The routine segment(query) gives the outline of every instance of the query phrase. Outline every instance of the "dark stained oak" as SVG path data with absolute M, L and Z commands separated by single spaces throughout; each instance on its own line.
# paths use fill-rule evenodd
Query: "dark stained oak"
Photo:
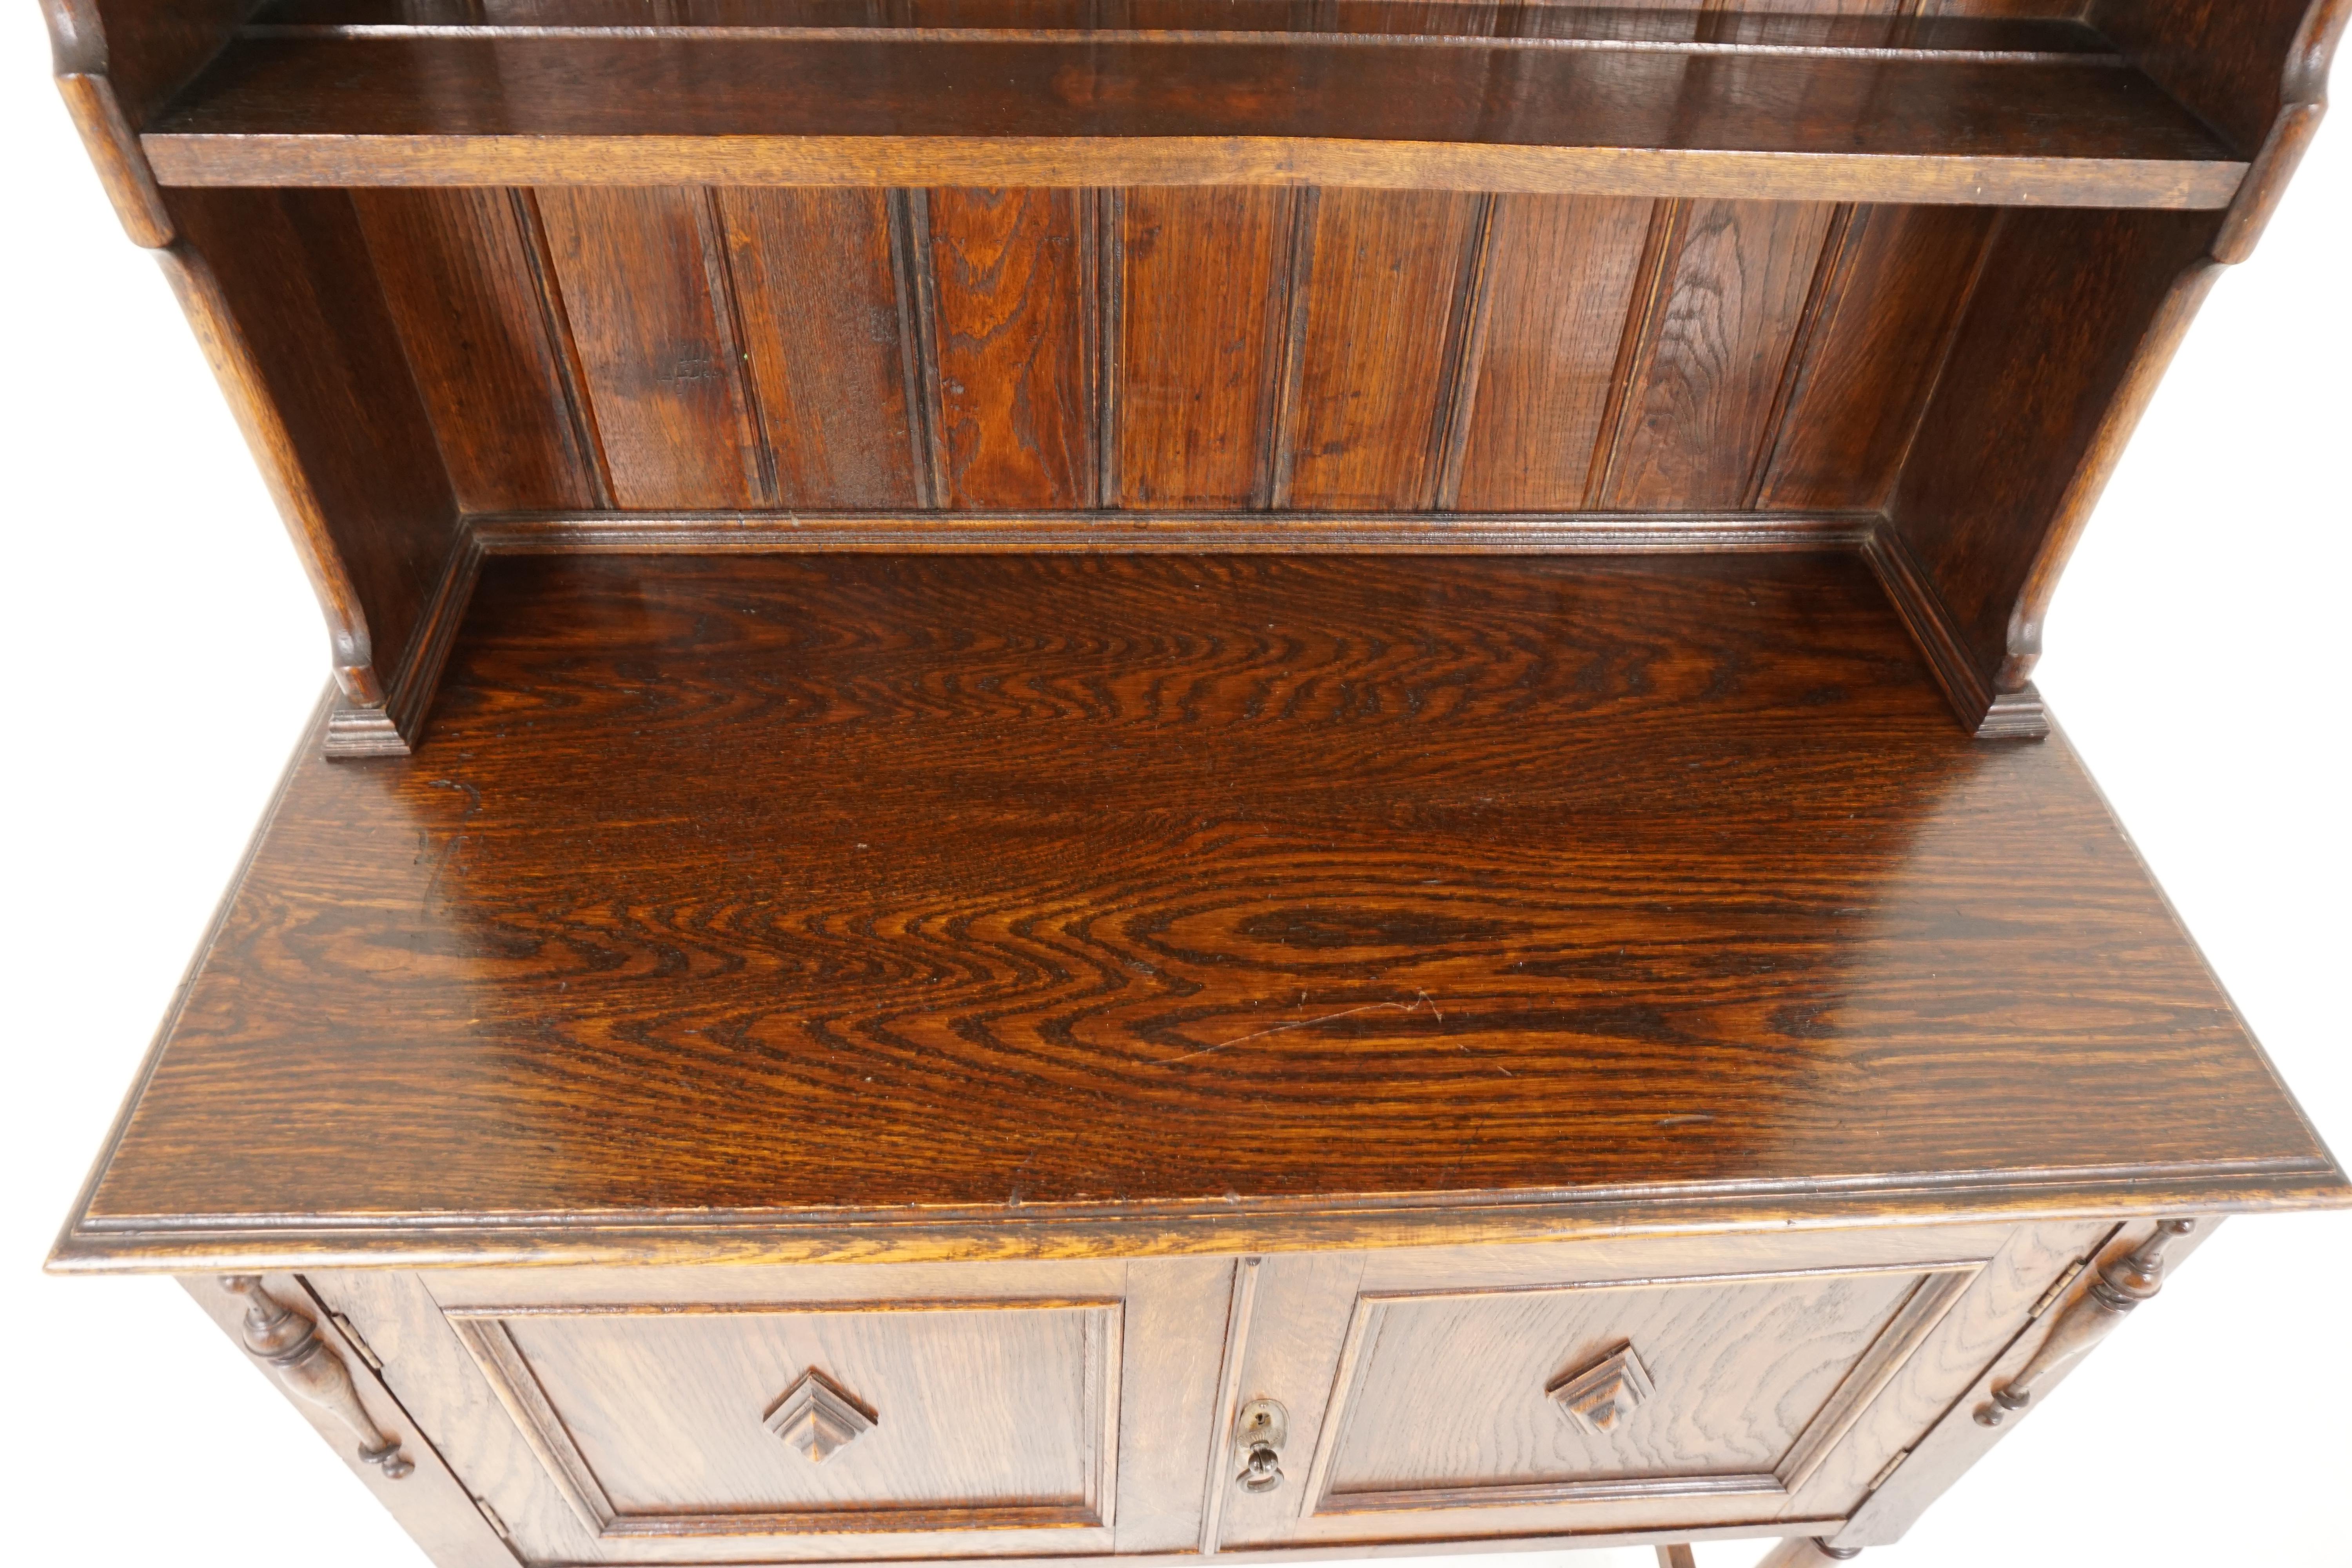
M 892 1220 L 986 1227 L 1086 1222 L 1160 1247 L 1192 1215 L 1204 1240 L 1307 1205 L 1331 1217 L 1411 1205 L 1654 1202 L 1684 1219 L 1804 1201 L 1969 1212 L 2195 1187 L 2205 1208 L 2347 1195 L 2340 1174 L 2280 1087 L 2064 743 L 1984 749 L 1955 729 L 1873 578 L 1848 552 L 1529 560 L 1133 556 L 533 558 L 490 562 L 428 739 L 408 760 L 298 765 L 61 1258 L 85 1267 L 205 1245 L 352 1255 L 562 1245 L 567 1225 L 647 1255 L 814 1224 L 819 1247 L 885 1247 Z
M 63 99 L 127 234 L 159 252 L 319 594 L 336 676 L 54 1254 L 53 1269 L 175 1271 L 444 1568 L 522 1562 L 1117 1560 L 1618 1544 L 1772 1536 L 1779 1565 L 1890 1542 L 2096 1341 L 2228 1213 L 2352 1205 L 2352 1186 L 2261 1056 L 2031 684 L 2058 574 L 2205 290 L 2252 248 L 2315 129 L 2350 0 L 44 0 Z
M 1734 509 L 1749 503 L 1752 476 L 1775 429 L 1792 354 L 1801 354 L 1801 334 L 1836 213 L 1815 204 L 1693 203 L 1682 213 L 1663 252 L 1656 297 L 1632 361 L 1599 504 L 1629 510 Z
M 2040 650 L 2041 617 L 2061 566 L 2199 299 L 2219 274 L 2208 258 L 2206 226 L 2177 214 L 2046 213 L 2008 215 L 1989 252 L 1969 312 L 1888 509 L 1896 531 L 1927 570 L 1958 637 L 1991 689 L 2014 691 L 2023 684 Z
M 1757 505 L 1763 510 L 1877 510 L 1884 506 L 1915 437 L 1928 397 L 1948 360 L 2000 216 L 1979 207 L 1895 206 L 1858 208 L 1844 227 L 1822 283 L 1820 315 L 1788 383 L 1787 403 L 1758 484 Z
M 549 189 L 539 192 L 562 313 L 577 348 L 616 503 L 626 509 L 668 504 L 707 508 L 758 505 L 774 499 L 764 437 L 740 350 L 731 279 L 711 195 L 700 189 Z
M 1508 196 L 1496 202 L 1488 281 L 1489 312 L 1473 375 L 1467 447 L 1455 505 L 1467 510 L 1577 510 L 1586 504 L 1592 458 L 1611 401 L 1627 314 L 1633 305 L 1655 204 L 1636 199 Z
M 1466 7 L 1451 0 L 1343 0 L 1309 9 L 1281 0 L 1130 0 L 1102 6 L 1090 0 L 903 0 L 886 9 L 857 0 L 675 0 L 652 14 L 634 0 L 271 0 L 256 12 L 247 31 L 263 36 L 331 35 L 338 30 L 494 29 L 514 33 L 549 27 L 626 30 L 720 29 L 786 34 L 1181 36 L 1267 33 L 1588 44 L 1773 46 L 1859 52 L 1887 50 L 1997 56 L 2080 55 L 2107 52 L 2104 39 L 2079 23 L 2047 19 L 2053 0 L 1772 0 L 1731 10 L 1696 0 L 1622 0 L 1614 5 L 1489 3 Z
M 1138 508 L 1262 506 L 1271 491 L 1274 417 L 1291 311 L 1290 253 L 1302 200 L 1294 193 L 1248 188 L 1144 187 L 1125 195 L 1118 429 L 1121 504 Z
M 163 184 L 824 184 L 983 186 L 1267 183 L 1811 200 L 1923 200 L 2207 208 L 2227 206 L 2245 174 L 2245 160 L 2137 72 L 2105 57 L 2063 54 L 2000 59 L 1966 54 L 1459 47 L 1373 41 L 1077 42 L 704 34 L 687 29 L 630 35 L 252 37 L 236 44 L 142 138 Z
M 1085 507 L 1094 501 L 1097 461 L 1087 367 L 1088 266 L 1082 253 L 1089 244 L 1081 198 L 1066 189 L 940 190 L 929 196 L 929 259 L 935 280 L 939 416 L 945 462 L 943 505 L 991 509 Z
M 1457 386 L 1459 361 L 1488 201 L 1458 193 L 1337 190 L 1321 195 L 1297 287 L 1307 290 L 1296 399 L 1277 503 L 1299 508 L 1428 510 L 1437 502 L 1443 438 Z
M 900 301 L 887 194 L 856 190 L 731 189 L 718 194 L 742 334 L 742 353 L 763 415 L 763 433 L 772 450 L 779 502 L 790 506 L 845 508 L 913 506 L 924 496 L 917 465 L 929 462 L 905 373 L 912 321 Z
M 565 374 L 562 324 L 544 296 L 524 196 L 503 189 L 362 191 L 352 195 L 378 278 L 424 395 L 459 507 L 469 511 L 574 509 L 598 504 L 594 437 L 583 421 Z
M 366 239 L 347 192 L 296 190 L 174 192 L 171 212 L 189 250 L 169 252 L 166 268 L 237 412 L 325 611 L 339 684 L 351 703 L 381 702 L 416 650 L 415 635 L 459 531 L 457 510 L 422 397 L 375 276 Z

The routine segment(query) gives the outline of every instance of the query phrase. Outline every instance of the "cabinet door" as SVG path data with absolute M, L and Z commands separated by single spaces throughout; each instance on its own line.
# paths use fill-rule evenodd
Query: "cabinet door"
M 2028 1322 L 2038 1300 L 2111 1227 L 2078 1224 L 1375 1252 L 1348 1258 L 1268 1258 L 1258 1266 L 1239 1395 L 1278 1404 L 1287 1442 L 1255 1475 L 1262 1490 L 1236 1483 L 1222 1503 L 1219 1536 L 1227 1549 L 1356 1541 L 1472 1539 L 1623 1531 L 1707 1529 L 1841 1521 Z M 1236 1479 L 1249 1470 L 1245 1441 L 1226 1463 Z
M 486 1500 L 526 1562 L 641 1563 L 1103 1553 L 1194 1548 L 1235 1264 L 1221 1259 L 1123 1262 L 320 1276 L 318 1284 L 375 1344 L 386 1379 L 469 1489 Z

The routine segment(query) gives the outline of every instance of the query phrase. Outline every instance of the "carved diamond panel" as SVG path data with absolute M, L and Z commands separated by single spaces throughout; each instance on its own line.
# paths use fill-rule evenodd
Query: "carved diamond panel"
M 819 1370 L 811 1367 L 789 1387 L 767 1413 L 765 1425 L 814 1463 L 820 1464 L 876 1425 L 877 1417 Z
M 1607 1435 L 1654 1392 L 1652 1379 L 1629 1342 L 1601 1361 L 1554 1382 L 1545 1391 L 1583 1428 L 1597 1435 Z

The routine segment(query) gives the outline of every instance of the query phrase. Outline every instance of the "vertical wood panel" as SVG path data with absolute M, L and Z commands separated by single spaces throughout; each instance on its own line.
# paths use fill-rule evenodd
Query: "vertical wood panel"
M 494 188 L 354 191 L 353 198 L 385 296 L 425 403 L 461 508 L 469 511 L 578 509 L 596 505 L 589 445 L 570 403 L 528 247 L 509 191 Z
M 609 465 L 615 502 L 625 509 L 722 509 L 763 504 L 765 449 L 734 345 L 730 306 L 712 288 L 709 204 L 699 189 L 551 187 L 538 193 L 565 307 Z
M 919 434 L 911 427 L 902 358 L 900 300 L 894 276 L 887 198 L 879 189 L 777 188 L 726 189 L 719 196 L 744 333 L 743 350 L 774 460 L 778 504 L 789 507 L 880 508 L 918 506 L 921 499 L 916 474 Z
M 1747 504 L 1752 477 L 1770 433 L 1786 369 L 1812 287 L 1834 208 L 1822 204 L 1693 203 L 1666 261 L 1665 286 L 1645 352 L 1633 366 L 1601 505 L 1612 510 L 1731 510 Z
M 929 248 L 935 273 L 940 427 L 947 466 L 944 504 L 965 509 L 1083 508 L 1094 505 L 1096 479 L 1089 389 L 1087 266 L 1081 253 L 1085 192 L 1071 189 L 947 190 L 929 193 Z
M 1120 445 L 1121 502 L 1131 507 L 1246 507 L 1259 500 L 1284 327 L 1287 322 L 1286 263 L 1293 193 L 1263 187 L 1139 188 L 1127 193 Z
M 1126 192 L 1120 188 L 1090 191 L 1081 198 L 1082 231 L 1081 256 L 1087 334 L 1086 363 L 1095 467 L 1093 505 L 1105 508 L 1118 507 L 1123 488 L 1120 441 L 1125 324 Z
M 321 189 L 247 190 L 176 189 L 171 205 L 184 237 L 208 269 L 291 452 L 257 452 L 266 471 L 297 467 L 291 489 L 272 482 L 299 544 L 316 553 L 325 570 L 312 576 L 336 631 L 351 636 L 335 597 L 346 583 L 368 646 L 343 641 L 336 649 L 339 665 L 369 664 L 379 687 L 394 679 L 456 536 L 457 507 L 424 403 L 373 271 L 373 258 L 348 192 Z
M 2189 305 L 2212 272 L 2206 259 L 2215 223 L 2211 214 L 2063 210 L 2008 212 L 1999 226 L 1973 299 L 1897 484 L 1891 514 L 1995 690 L 2018 639 L 2031 641 L 2039 627 L 2021 623 L 2036 564 L 2054 544 L 2062 552 L 2081 524 L 2136 411 L 2117 405 L 2144 352 L 2169 354 L 2179 320 L 2167 311 L 2185 286 Z
M 916 441 L 916 472 L 922 505 L 932 510 L 945 505 L 947 462 L 942 430 L 937 322 L 937 283 L 929 229 L 929 193 L 920 188 L 893 190 L 886 195 L 891 226 L 892 262 L 900 310 L 902 384 L 908 388 L 910 418 Z
M 1876 510 L 1884 505 L 1966 303 L 1997 214 L 1983 208 L 1887 205 L 1858 210 L 1839 271 L 1792 391 L 1758 504 L 1772 510 Z
M 1290 453 L 1289 504 L 1304 509 L 1421 509 L 1433 504 L 1442 426 L 1446 412 L 1452 357 L 1457 350 L 1483 197 L 1465 194 L 1338 189 L 1322 193 L 1315 227 L 1304 357 Z
M 1499 197 L 1493 220 L 1489 317 L 1475 382 L 1458 504 L 1464 510 L 1574 510 L 1582 506 L 1654 204 L 1641 198 Z

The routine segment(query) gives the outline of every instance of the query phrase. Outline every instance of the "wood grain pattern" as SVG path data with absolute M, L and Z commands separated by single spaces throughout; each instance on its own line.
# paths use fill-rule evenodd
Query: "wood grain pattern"
M 1165 510 L 947 513 L 803 512 L 493 514 L 468 519 L 469 536 L 491 554 L 713 553 L 1097 552 L 1111 545 L 1122 552 L 1176 553 L 1598 554 L 1862 548 L 1882 521 L 1874 513 L 1559 513 L 1276 510 L 1198 512 Z
M 2135 61 L 2182 102 L 2193 107 L 2245 153 L 2253 154 L 2273 133 L 2281 111 L 2297 98 L 2322 101 L 2329 56 L 2351 9 L 2336 0 L 2092 0 L 2085 14 Z
M 1160 187 L 1127 192 L 1118 434 L 1120 500 L 1129 508 L 1240 507 L 1264 504 L 1270 493 L 1274 411 L 1289 311 L 1288 253 L 1298 199 L 1286 193 L 1243 188 L 1200 189 Z
M 922 498 L 916 473 L 921 437 L 912 423 L 904 373 L 905 316 L 894 274 L 888 203 L 881 191 L 740 189 L 717 193 L 744 331 L 742 348 L 774 458 L 778 501 L 790 507 L 844 508 L 912 506 Z
M 2348 0 L 1643 0 L 1625 5 L 1258 0 L 270 0 L 247 23 L 214 0 L 46 0 L 66 103 L 129 233 L 157 248 L 246 428 L 327 611 L 341 697 L 313 725 L 324 751 L 292 768 L 55 1255 L 59 1269 L 176 1268 L 268 1364 L 443 1565 L 1137 1559 L 1781 1536 L 1774 1564 L 1843 1560 L 1899 1531 L 2159 1278 L 2148 1215 L 2193 1245 L 2219 1211 L 2352 1205 L 2352 1186 L 2275 1079 L 2065 745 L 1973 747 L 2048 727 L 2030 679 L 2056 576 L 2205 289 L 2252 246 L 2315 126 Z
M 178 232 L 138 136 L 138 129 L 229 41 L 247 9 L 236 0 L 42 0 L 42 12 L 51 44 L 54 75 L 61 97 L 119 219 L 131 241 L 151 249 L 168 247 Z
M 1904 1463 L 1854 1508 L 1848 1522 L 1832 1539 L 1843 1548 L 1866 1548 L 1897 1542 L 1938 1496 L 1991 1448 L 2000 1434 L 1973 1420 L 1975 1405 L 1995 1384 L 2027 1363 L 2059 1320 L 2085 1297 L 2101 1261 L 2119 1258 L 2150 1237 L 2158 1221 L 2084 1226 L 2074 1245 L 2064 1251 L 2071 1266 L 2051 1281 L 2060 1289 L 2036 1299 L 2031 1319 L 2021 1328 L 2012 1321 L 1992 1338 L 1988 1352 L 1975 1359 L 1958 1384 L 1958 1395 L 1941 1404 L 1930 1426 L 1910 1441 Z M 2209 1237 L 2219 1222 L 2207 1218 L 2196 1231 L 2169 1248 L 2170 1264 L 2176 1265 Z M 2065 1379 L 2079 1363 L 2055 1367 L 2043 1385 L 2045 1394 Z
M 614 1222 L 680 1209 L 778 1246 L 801 1213 L 841 1247 L 880 1245 L 918 1204 L 942 1226 L 1056 1218 L 1171 1247 L 1192 1214 L 1229 1238 L 1333 1192 L 1372 1213 L 1478 1195 L 1726 1206 L 1721 1183 L 1782 1209 L 1834 1174 L 1838 1202 L 1979 1207 L 2031 1171 L 2031 1206 L 2125 1179 L 2156 1203 L 2170 1180 L 2210 1183 L 2216 1206 L 2343 1188 L 2063 743 L 1985 752 L 1955 730 L 1868 571 L 1850 554 L 1634 558 L 739 557 L 493 560 L 418 755 L 355 771 L 304 762 L 71 1239 L 94 1262 L 240 1231 L 268 1214 L 338 1249 L 406 1245 L 365 1215 L 429 1215 L 436 1246 L 498 1247 L 501 1216 L 582 1215 L 595 1247 L 696 1245 L 682 1221 L 636 1244 Z M 512 1245 L 561 1242 L 530 1221 Z
M 2014 689 L 1998 678 L 2011 658 L 2014 625 L 2037 557 L 2053 535 L 2072 541 L 2121 444 L 2107 422 L 2177 283 L 2193 268 L 2209 285 L 2211 271 L 2203 262 L 2213 225 L 2184 215 L 2011 214 L 1995 241 L 1964 325 L 1895 492 L 1889 514 L 1932 582 L 1990 689 Z M 2175 311 L 2168 336 L 2176 338 L 2186 319 Z
M 382 1429 L 401 1438 L 416 1468 L 396 1483 L 386 1479 L 379 1468 L 358 1458 L 338 1418 L 318 1406 L 288 1394 L 288 1406 L 317 1433 L 375 1502 L 384 1508 L 438 1568 L 512 1568 L 514 1556 L 487 1523 L 464 1485 L 356 1349 L 334 1310 L 308 1291 L 301 1277 L 277 1273 L 264 1278 L 265 1288 L 308 1312 L 316 1310 L 319 1336 L 343 1355 L 368 1417 Z M 245 1299 L 226 1289 L 216 1275 L 183 1275 L 178 1280 L 194 1305 L 214 1321 L 232 1344 L 241 1351 Z
M 1846 236 L 1821 318 L 1799 365 L 1759 486 L 1757 504 L 1769 510 L 1876 510 L 1885 506 L 1947 357 L 1991 239 L 1996 216 L 1982 209 L 1951 207 L 1874 207 L 1857 210 Z
M 936 283 L 940 416 L 947 465 L 942 504 L 962 508 L 1084 507 L 1095 503 L 1096 430 L 1088 391 L 1086 267 L 1081 200 L 1066 189 L 976 190 L 934 190 L 929 202 L 930 252 Z
M 457 507 L 425 411 L 381 291 L 352 201 L 343 192 L 175 192 L 171 207 L 189 253 L 166 267 L 230 398 L 326 609 L 339 681 L 351 702 L 380 706 L 404 659 L 457 539 Z
M 1749 503 L 1752 474 L 1775 427 L 1780 394 L 1833 215 L 1822 205 L 1715 202 L 1696 204 L 1683 220 L 1664 265 L 1663 290 L 1626 387 L 1601 505 L 1626 510 L 1739 508 Z
M 560 1447 L 598 1536 L 776 1533 L 822 1529 L 890 1531 L 928 1528 L 945 1510 L 969 1511 L 967 1529 L 1110 1525 L 1112 1510 L 1119 1338 L 1116 1304 L 979 1302 L 891 1310 L 888 1303 L 856 1303 L 824 1309 L 495 1310 L 459 1319 L 460 1335 L 497 1351 L 476 1350 L 486 1375 L 514 1388 L 509 1408 L 531 1426 L 542 1449 Z M 759 1417 L 811 1367 L 848 1389 L 871 1415 L 853 1464 L 781 1464 L 782 1442 Z
M 763 504 L 773 498 L 763 470 L 767 451 L 735 341 L 731 302 L 714 283 L 713 252 L 719 245 L 706 191 L 685 189 L 550 189 L 538 192 L 571 332 L 578 349 L 617 504 L 625 508 L 671 506 L 722 508 Z
M 362 26 L 373 35 L 463 26 L 507 34 L 556 26 L 629 32 L 711 30 L 798 36 L 1078 36 L 1095 38 L 1267 33 L 1543 42 L 1561 46 L 1632 43 L 1664 48 L 1699 41 L 1842 50 L 2012 55 L 2110 53 L 2109 45 L 2079 22 L 2048 19 L 2053 12 L 2081 8 L 2035 0 L 1747 0 L 1733 8 L 1695 0 L 1629 0 L 1608 5 L 1409 0 L 1337 0 L 1307 10 L 1283 0 L 1127 0 L 1103 6 L 1087 0 L 904 0 L 884 10 L 857 0 L 766 0 L 754 7 L 698 0 L 652 14 L 610 0 L 268 0 L 247 27 L 255 37 L 327 36 Z
M 1536 1542 L 1643 1530 L 1682 1540 L 1730 1525 L 1763 1536 L 1802 1526 L 1827 1534 L 1871 1494 L 1873 1479 L 1939 1418 L 2025 1323 L 2034 1303 L 2103 1226 L 1888 1227 L 1402 1249 L 1265 1259 L 1259 1315 L 1276 1340 L 1251 1362 L 1250 1384 L 1289 1406 L 1297 1454 L 1314 1453 L 1301 1500 L 1234 1494 L 1227 1548 L 1344 1550 L 1373 1542 Z M 1540 1392 L 1543 1384 L 1627 1340 L 1656 1339 L 1654 1389 L 1609 1437 L 1583 1435 Z M 1377 1460 L 1389 1489 L 1346 1485 L 1346 1469 Z M 1718 1450 L 1745 1457 L 1718 1466 L 1696 1456 Z M 1753 1316 L 1720 1309 L 1739 1297 L 1759 1308 Z M 1799 1347 L 1831 1347 L 1830 1365 Z
M 252 37 L 236 44 L 141 142 L 163 183 L 833 184 L 943 186 L 1297 184 L 1796 200 L 1944 201 L 2221 207 L 2233 198 L 2246 164 L 2145 78 L 2107 59 L 2065 55 L 2004 63 L 1963 55 L 1759 53 L 1281 42 L 1030 42 L 706 37 L 688 31 L 641 37 Z M 823 85 L 790 94 L 772 90 L 778 79 Z
M 1334 1442 L 1317 1512 L 1423 1507 L 1456 1500 L 1543 1500 L 1613 1480 L 1660 1493 L 1686 1479 L 1777 1489 L 1771 1472 L 1921 1281 L 1916 1275 L 1899 1272 L 1623 1288 L 1443 1294 L 1366 1301 L 1358 1332 L 1366 1346 L 1334 1424 Z M 1550 1383 L 1630 1342 L 1656 1388 L 1605 1433 L 1580 1428 L 1545 1391 Z
M 1336 189 L 1321 195 L 1313 233 L 1304 355 L 1289 461 L 1288 505 L 1343 510 L 1428 509 L 1436 500 L 1440 445 L 1465 318 L 1465 284 L 1474 265 L 1481 209 L 1478 198 L 1446 193 L 1391 193 Z
M 1994 1427 L 2028 1406 L 2037 1390 L 2047 1386 L 2061 1368 L 2086 1354 L 2133 1310 L 2159 1294 L 2165 1279 L 2166 1251 L 2196 1230 L 2200 1223 L 2195 1217 L 2159 1220 L 2154 1235 L 2132 1253 L 2103 1264 L 2082 1295 L 2057 1319 L 2027 1363 L 1990 1390 L 1990 1398 L 1973 1412 L 1972 1418 L 1980 1426 Z
M 269 1293 L 257 1275 L 231 1275 L 221 1278 L 222 1287 L 246 1302 L 239 1331 L 241 1342 L 289 1394 L 326 1413 L 357 1445 L 352 1457 L 374 1468 L 388 1480 L 401 1480 L 415 1473 L 415 1464 L 404 1454 L 400 1437 L 385 1434 L 362 1403 L 344 1358 L 319 1331 L 313 1318 L 289 1308 Z
M 314 1284 L 384 1348 L 385 1378 L 510 1526 L 517 1549 L 531 1561 L 657 1563 L 773 1560 L 787 1531 L 793 1559 L 1173 1552 L 1197 1539 L 1202 1464 L 1215 1406 L 1216 1345 L 1231 1265 L 1225 1258 L 1142 1262 L 603 1271 L 442 1271 L 429 1277 L 371 1269 L 314 1276 Z M 822 1466 L 810 1465 L 763 1426 L 759 1412 L 814 1359 L 874 1412 L 877 1424 Z M 488 1373 L 471 1345 L 498 1344 L 514 1363 Z M 584 1516 L 569 1495 L 578 1486 L 604 1500 L 605 1511 Z M 640 1493 L 684 1500 L 684 1509 L 639 1510 Z M 727 1497 L 751 1503 L 724 1515 L 694 1511 Z M 530 1394 L 519 1415 L 503 1388 Z
M 358 191 L 353 199 L 382 288 L 425 398 L 459 507 L 471 511 L 580 509 L 596 505 L 591 446 L 567 395 L 559 346 L 550 341 L 546 308 L 513 194 L 501 188 L 445 191 Z
M 1508 197 L 1497 201 L 1494 215 L 1490 317 L 1475 384 L 1464 472 L 1455 504 L 1463 510 L 1576 510 L 1585 506 L 1591 459 L 1610 399 L 1625 316 L 1635 305 L 1634 291 L 1654 204 L 1639 200 Z

